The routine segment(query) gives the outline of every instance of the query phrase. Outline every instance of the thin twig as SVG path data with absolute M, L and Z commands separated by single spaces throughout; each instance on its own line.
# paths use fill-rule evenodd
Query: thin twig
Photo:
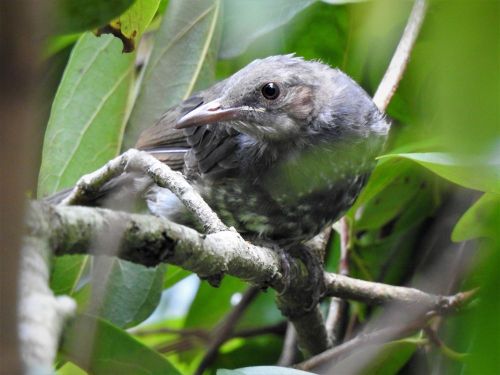
M 414 288 L 395 286 L 379 283 L 366 281 L 330 273 L 325 273 L 326 294 L 348 299 L 354 299 L 372 305 L 376 305 L 393 302 L 428 308 L 440 312 L 448 312 L 460 307 L 471 298 L 477 292 L 474 290 L 464 292 L 451 296 L 442 296 L 429 294 Z
M 271 325 L 260 327 L 242 329 L 233 333 L 231 338 L 245 338 L 263 335 L 268 334 L 280 335 L 281 336 L 285 334 L 287 326 L 287 323 L 284 321 Z
M 370 333 L 360 334 L 353 339 L 313 357 L 295 366 L 296 368 L 307 371 L 322 365 L 339 359 L 348 355 L 354 351 L 358 351 L 361 347 L 369 345 L 382 344 L 392 340 L 407 336 L 423 327 L 427 324 L 429 317 L 417 320 L 409 324 L 401 326 L 384 328 Z
M 224 319 L 221 325 L 216 328 L 214 336 L 210 343 L 205 355 L 201 361 L 195 373 L 197 375 L 201 375 L 213 362 L 216 358 L 220 347 L 229 339 L 230 339 L 235 326 L 251 303 L 255 299 L 259 292 L 259 289 L 255 287 L 251 287 L 245 291 L 240 301 L 235 307 Z
M 160 187 L 166 188 L 173 192 L 183 203 L 199 222 L 203 227 L 206 233 L 213 233 L 228 230 L 228 229 L 203 199 L 184 178 L 181 173 L 175 171 L 146 152 L 130 149 L 121 155 L 113 159 L 97 170 L 81 177 L 71 192 L 61 203 L 61 205 L 68 205 L 81 204 L 93 199 L 98 195 L 103 186 L 114 178 L 129 170 L 137 170 L 148 176 Z
M 373 101 L 381 111 L 385 111 L 393 96 L 401 80 L 409 60 L 409 57 L 422 25 L 427 7 L 426 0 L 415 0 L 415 2 L 410 15 L 402 37 L 393 56 L 389 66 L 374 96 Z
M 276 365 L 286 367 L 291 366 L 295 361 L 296 356 L 297 352 L 297 334 L 294 327 L 292 323 L 288 323 L 285 337 L 281 354 Z
M 341 330 L 345 314 L 347 310 L 347 302 L 344 300 L 339 298 L 333 297 L 330 302 L 330 306 L 325 324 L 328 333 L 330 334 L 333 346 L 340 342 Z M 349 263 L 348 259 L 349 255 L 350 239 L 350 226 L 347 217 L 344 216 L 340 221 L 340 254 L 338 268 L 340 275 L 347 276 L 349 273 Z

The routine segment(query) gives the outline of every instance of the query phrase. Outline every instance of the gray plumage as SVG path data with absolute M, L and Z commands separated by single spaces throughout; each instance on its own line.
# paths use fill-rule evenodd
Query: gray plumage
M 206 90 L 198 93 L 165 113 L 155 126 L 143 132 L 137 144 L 138 148 L 146 150 L 176 170 L 181 170 L 226 224 L 234 227 L 249 238 L 272 240 L 284 245 L 299 243 L 315 235 L 326 225 L 338 219 L 354 202 L 374 165 L 376 155 L 381 151 L 390 125 L 363 89 L 345 74 L 321 63 L 287 55 L 270 57 L 253 62 L 230 77 Z M 155 187 L 148 194 L 148 205 L 153 212 L 186 224 L 193 224 L 181 203 L 170 192 Z

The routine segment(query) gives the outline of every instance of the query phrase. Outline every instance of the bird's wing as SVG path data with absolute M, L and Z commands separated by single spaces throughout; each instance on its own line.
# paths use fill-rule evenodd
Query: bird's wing
M 191 149 L 183 130 L 175 128 L 176 121 L 180 116 L 193 110 L 204 102 L 203 96 L 197 95 L 191 97 L 177 106 L 173 107 L 165 112 L 155 125 L 143 131 L 138 140 L 135 147 L 141 150 L 147 151 L 161 161 L 165 163 L 175 170 L 182 170 L 184 166 L 184 160 L 186 153 Z
M 217 98 L 223 88 L 224 80 L 210 89 L 194 95 L 177 106 L 172 108 L 165 113 L 155 125 L 147 129 L 140 135 L 136 148 L 147 151 L 160 160 L 175 170 L 190 169 L 189 173 L 201 174 L 208 177 L 212 177 L 231 174 L 236 171 L 238 164 L 235 151 L 237 146 L 236 137 L 241 134 L 223 124 L 211 124 L 185 129 L 176 129 L 175 125 L 178 119 L 201 105 Z

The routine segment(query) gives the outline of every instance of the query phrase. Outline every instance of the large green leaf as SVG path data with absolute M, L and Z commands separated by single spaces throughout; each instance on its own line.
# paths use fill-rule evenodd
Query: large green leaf
M 243 52 L 255 39 L 288 22 L 298 13 L 311 4 L 316 0 L 255 0 L 251 1 L 243 0 L 226 0 L 224 3 L 224 14 L 223 31 L 219 56 L 224 59 L 235 57 Z
M 104 298 L 98 311 L 100 316 L 114 324 L 120 327 L 128 327 L 136 325 L 146 319 L 154 310 L 160 300 L 165 269 L 164 265 L 153 268 L 149 268 L 119 259 L 114 259 L 108 258 L 107 260 L 111 262 L 111 272 L 106 277 L 106 283 L 103 285 L 96 285 L 100 280 L 100 278 L 94 281 L 94 288 L 106 288 L 103 294 Z M 101 262 L 105 259 L 95 259 Z
M 57 16 L 56 21 L 60 32 L 69 33 L 90 30 L 104 25 L 122 13 L 133 4 L 135 0 L 87 0 L 83 1 L 71 0 L 57 0 L 56 5 Z
M 75 183 L 82 174 L 95 170 L 116 155 L 120 149 L 125 115 L 133 73 L 133 54 L 121 54 L 121 41 L 109 35 L 98 37 L 87 33 L 82 35 L 73 50 L 54 100 L 45 136 L 38 188 L 38 196 L 45 196 Z
M 386 185 L 380 193 L 372 196 L 372 199 L 366 201 L 362 208 L 356 214 L 355 228 L 359 230 L 380 228 L 399 214 L 407 207 L 409 203 L 415 196 L 420 188 L 422 182 L 422 178 L 414 173 L 411 168 L 406 168 L 399 171 L 400 172 L 390 183 Z M 374 185 L 371 191 L 377 190 Z M 383 183 L 391 178 L 383 179 Z M 384 185 L 381 181 L 380 185 Z
M 98 298 L 98 304 L 90 303 L 91 312 L 103 318 L 120 327 L 128 327 L 136 325 L 149 317 L 159 303 L 162 289 L 163 275 L 166 267 L 162 266 L 151 268 L 147 268 L 143 266 L 115 258 L 94 258 L 94 267 L 92 283 L 92 295 L 86 291 L 80 293 L 84 296 L 80 301 L 81 305 L 86 298 Z
M 452 240 L 458 242 L 480 237 L 485 237 L 495 239 L 500 243 L 500 195 L 493 193 L 486 193 L 462 216 L 454 228 L 452 234 Z
M 406 174 L 410 168 L 409 162 L 407 162 L 400 160 L 381 160 L 377 165 L 364 188 L 351 209 L 347 214 L 353 219 L 355 214 L 360 207 L 368 202 L 379 194 L 399 176 Z
M 216 47 L 218 36 L 218 22 L 220 11 L 220 0 L 199 1 L 195 0 L 172 0 L 169 4 L 162 24 L 156 35 L 155 43 L 146 67 L 138 96 L 127 126 L 124 148 L 132 146 L 142 130 L 154 124 L 165 110 L 189 96 L 195 87 L 211 49 Z
M 89 373 L 97 375 L 122 374 L 146 375 L 159 374 L 180 375 L 176 368 L 164 357 L 142 344 L 126 332 L 101 319 L 80 314 L 65 331 L 60 352 L 64 359 L 71 361 Z
M 456 156 L 444 153 L 432 152 L 427 153 L 411 153 L 391 154 L 382 156 L 381 158 L 404 158 L 412 160 L 427 168 L 442 177 L 465 187 L 482 191 L 500 193 L 500 155 L 493 155 L 489 158 L 485 158 L 472 156 Z

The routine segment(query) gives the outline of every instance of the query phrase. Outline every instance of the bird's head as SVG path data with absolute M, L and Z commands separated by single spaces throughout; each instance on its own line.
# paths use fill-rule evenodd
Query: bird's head
M 216 99 L 203 104 L 178 119 L 176 128 L 184 128 L 214 123 L 228 125 L 243 133 L 260 140 L 269 141 L 277 141 L 295 138 L 320 131 L 320 127 L 343 127 L 343 119 L 347 126 L 353 123 L 357 126 L 363 126 L 366 120 L 359 121 L 358 117 L 376 109 L 371 100 L 359 86 L 342 72 L 315 61 L 307 61 L 291 55 L 285 55 L 256 60 L 227 79 L 217 86 Z

